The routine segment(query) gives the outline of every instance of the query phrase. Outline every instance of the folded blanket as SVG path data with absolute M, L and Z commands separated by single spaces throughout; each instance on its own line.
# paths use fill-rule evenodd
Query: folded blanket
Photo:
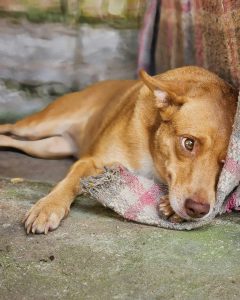
M 238 105 L 233 130 L 230 140 L 226 161 L 220 177 L 217 189 L 216 203 L 212 213 L 206 219 L 176 224 L 166 219 L 160 215 L 158 209 L 160 198 L 168 193 L 167 187 L 163 184 L 157 184 L 152 180 L 143 177 L 130 172 L 122 166 L 111 168 L 106 168 L 103 174 L 83 179 L 81 183 L 84 192 L 89 194 L 104 205 L 112 209 L 124 218 L 130 220 L 145 224 L 153 225 L 166 228 L 181 230 L 188 230 L 200 227 L 210 222 L 217 214 L 221 214 L 225 212 L 229 212 L 240 207 L 240 117 L 240 96 L 239 94 Z

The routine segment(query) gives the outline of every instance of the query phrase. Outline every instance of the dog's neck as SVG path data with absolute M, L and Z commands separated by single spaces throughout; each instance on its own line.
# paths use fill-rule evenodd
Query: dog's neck
M 146 86 L 142 86 L 139 91 L 138 97 L 135 103 L 135 106 L 130 125 L 132 133 L 134 134 L 134 140 L 136 144 L 138 149 L 141 149 L 141 165 L 139 169 L 139 174 L 149 177 L 153 177 L 162 182 L 165 182 L 156 171 L 154 164 L 154 153 L 156 153 L 155 146 L 156 133 L 160 126 L 162 121 L 159 113 L 158 109 L 155 104 L 154 99 L 149 92 Z

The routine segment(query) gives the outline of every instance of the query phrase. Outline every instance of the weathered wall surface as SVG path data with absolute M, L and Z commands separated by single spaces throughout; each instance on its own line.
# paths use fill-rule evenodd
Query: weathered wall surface
M 136 73 L 138 38 L 138 29 L 140 25 L 145 1 L 120 1 L 102 0 L 80 1 L 75 0 L 63 1 L 54 1 L 0 0 L 0 78 L 2 87 L 0 91 L 0 120 L 18 118 L 23 112 L 28 113 L 45 105 L 50 99 L 73 90 L 77 90 L 97 81 L 109 79 L 135 78 Z M 34 99 L 33 103 L 29 101 L 23 103 L 27 98 Z M 3 92 L 10 87 L 11 91 Z M 19 94 L 18 89 L 23 90 Z
M 137 38 L 137 29 L 123 29 L 119 30 L 103 25 L 98 25 L 80 24 L 73 28 L 69 26 L 57 23 L 33 24 L 23 20 L 20 24 L 13 24 L 5 20 L 0 20 L 0 79 L 16 81 L 25 85 L 39 86 L 43 84 L 50 84 L 61 85 L 64 91 L 74 88 L 80 88 L 95 81 L 102 80 L 108 78 L 131 78 L 135 76 L 136 68 Z

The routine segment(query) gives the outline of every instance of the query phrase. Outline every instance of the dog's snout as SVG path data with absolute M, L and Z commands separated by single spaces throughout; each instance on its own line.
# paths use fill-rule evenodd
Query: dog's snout
M 209 211 L 210 209 L 210 205 L 206 203 L 202 203 L 194 200 L 190 198 L 188 198 L 187 200 L 186 198 L 185 205 L 186 212 L 190 217 L 195 218 L 201 218 L 206 215 Z

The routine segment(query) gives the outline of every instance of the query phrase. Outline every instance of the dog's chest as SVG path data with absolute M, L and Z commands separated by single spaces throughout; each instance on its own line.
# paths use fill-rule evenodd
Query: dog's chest
M 136 153 L 136 155 L 132 156 L 133 155 L 130 156 L 119 147 L 113 144 L 105 151 L 103 160 L 105 165 L 113 163 L 119 163 L 131 171 L 139 175 L 152 179 L 156 177 L 155 174 L 156 174 L 152 157 L 149 153 Z
M 145 155 L 139 160 L 139 165 L 141 166 L 136 170 L 134 170 L 137 174 L 148 178 L 151 179 L 153 179 L 155 176 L 155 170 L 153 161 L 150 155 Z

